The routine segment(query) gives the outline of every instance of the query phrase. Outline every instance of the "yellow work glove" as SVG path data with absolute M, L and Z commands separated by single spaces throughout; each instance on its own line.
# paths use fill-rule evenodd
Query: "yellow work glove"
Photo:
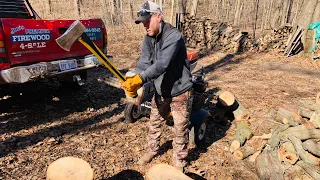
M 127 91 L 125 90 L 126 95 L 133 98 L 137 96 L 137 91 Z
M 124 82 L 121 84 L 123 88 L 127 91 L 131 92 L 135 92 L 141 87 L 143 83 L 142 80 L 139 75 L 135 75 L 134 77 L 127 77 L 125 82 Z

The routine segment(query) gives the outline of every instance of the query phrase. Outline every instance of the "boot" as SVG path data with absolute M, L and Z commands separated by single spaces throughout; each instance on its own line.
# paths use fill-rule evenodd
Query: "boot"
M 148 152 L 146 153 L 141 157 L 140 158 L 137 163 L 137 164 L 142 165 L 144 165 L 150 162 L 151 162 L 151 161 L 153 158 L 157 153 L 154 153 Z

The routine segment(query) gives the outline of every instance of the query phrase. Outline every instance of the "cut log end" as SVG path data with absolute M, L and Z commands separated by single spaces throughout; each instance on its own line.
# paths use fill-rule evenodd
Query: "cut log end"
M 316 98 L 316 104 L 319 104 L 320 106 L 320 92 L 318 92 Z
M 230 93 L 232 92 L 225 91 L 224 92 L 220 94 L 218 99 L 220 103 L 224 106 L 228 107 L 234 104 L 235 100 L 235 98 L 234 94 Z
M 234 156 L 236 160 L 243 160 L 244 159 L 244 155 L 240 150 L 236 150 L 234 153 Z
M 238 149 L 239 149 L 241 145 L 239 141 L 238 140 L 234 140 L 234 142 L 233 140 L 230 146 L 230 152 L 233 153 Z

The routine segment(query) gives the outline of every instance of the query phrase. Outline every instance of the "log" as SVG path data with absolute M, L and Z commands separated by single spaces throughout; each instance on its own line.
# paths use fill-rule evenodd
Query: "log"
M 250 118 L 250 117 L 247 110 L 242 106 L 238 100 L 236 100 L 236 101 L 238 105 L 236 110 L 234 111 L 233 112 L 234 118 L 237 120 L 246 120 Z
M 291 164 L 295 164 L 299 158 L 299 156 L 298 156 L 292 143 L 290 142 L 286 142 L 282 144 L 281 144 L 280 148 L 278 150 L 278 159 L 281 161 L 289 162 Z
M 284 131 L 279 133 L 279 136 L 280 140 L 284 141 L 288 141 L 290 136 L 293 135 L 299 139 L 301 140 L 314 139 L 320 139 L 320 130 L 318 129 L 312 129 L 312 127 L 308 127 L 303 125 L 298 125 L 300 126 L 291 127 Z
M 283 174 L 284 173 L 281 167 L 280 161 L 279 161 L 274 152 L 270 151 L 269 149 L 265 148 L 263 152 L 257 157 L 256 162 L 256 167 L 258 174 L 258 175 L 261 180 L 265 180 L 274 179 L 280 180 L 284 179 Z
M 320 145 L 319 141 L 317 144 L 314 140 L 309 139 L 302 143 L 303 148 L 312 154 L 318 157 L 320 157 Z
M 258 151 L 261 151 L 267 142 L 266 140 L 258 139 L 252 139 L 248 141 L 244 146 L 239 148 L 239 149 L 234 152 L 234 155 L 235 159 L 240 160 L 244 159 Z
M 312 115 L 314 112 L 311 110 L 305 108 L 292 105 L 283 104 L 280 106 L 275 119 L 280 122 L 282 121 L 282 122 L 286 124 L 290 124 L 292 126 L 296 126 L 303 123 L 302 119 L 300 118 L 302 117 L 310 119 Z
M 236 129 L 236 140 L 240 142 L 240 146 L 243 146 L 246 141 L 250 139 L 253 135 L 247 123 L 243 121 L 242 121 L 238 123 Z
M 319 111 L 320 113 L 320 104 L 318 104 L 311 100 L 301 100 L 299 101 L 301 105 L 301 106 L 307 109 L 309 109 L 313 111 Z
M 280 138 L 279 133 L 288 129 L 289 127 L 289 126 L 287 123 L 286 125 L 278 126 L 273 133 L 271 139 L 269 139 L 268 144 L 270 145 L 271 149 L 273 149 L 278 146 L 280 142 Z
M 311 166 L 306 163 L 302 161 L 298 161 L 300 162 L 297 162 L 297 165 L 304 169 L 311 177 L 317 180 L 320 179 L 320 172 L 319 172 L 311 167 Z
M 279 122 L 283 122 L 284 124 L 288 124 L 292 126 L 296 126 L 300 124 L 299 122 L 300 118 L 300 116 L 299 115 L 295 113 L 280 107 L 277 112 L 275 119 L 275 120 Z
M 231 144 L 229 149 L 231 153 L 233 153 L 238 149 L 241 147 L 240 142 L 237 140 L 233 140 Z
M 248 161 L 251 162 L 255 162 L 257 158 L 261 153 L 261 150 L 254 153 L 254 154 L 248 157 Z
M 297 137 L 292 134 L 293 135 L 289 136 L 289 140 L 291 141 L 294 146 L 296 151 L 297 151 L 297 153 L 303 161 L 311 165 L 319 165 L 319 162 L 314 160 L 315 159 L 310 158 L 310 156 L 308 154 L 303 148 L 301 140 L 297 138 Z
M 159 164 L 152 166 L 146 173 L 145 178 L 146 176 L 146 180 L 166 180 L 170 179 L 179 180 L 192 180 L 192 179 L 174 167 L 166 164 Z
M 320 128 L 320 112 L 314 112 L 311 117 L 310 120 L 310 122 L 314 124 L 317 128 Z
M 285 173 L 285 179 L 290 180 L 301 180 L 299 179 L 308 180 L 312 180 L 312 177 L 308 175 L 308 173 L 301 167 L 296 163 L 293 167 L 292 165 L 291 168 L 288 168 Z
M 320 105 L 320 92 L 318 92 L 316 98 L 316 104 Z
M 272 136 L 272 134 L 271 133 L 267 134 L 264 133 L 263 135 L 259 136 L 253 136 L 252 139 L 262 139 L 267 140 L 271 138 Z
M 218 102 L 219 102 L 224 106 L 228 107 L 234 104 L 235 102 L 235 97 L 233 93 L 232 95 L 232 93 L 228 91 L 225 91 L 221 93 L 218 98 Z

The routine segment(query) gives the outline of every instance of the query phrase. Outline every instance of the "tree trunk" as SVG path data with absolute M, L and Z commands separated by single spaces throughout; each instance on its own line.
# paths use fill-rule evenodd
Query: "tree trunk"
M 171 0 L 171 7 L 170 20 L 171 24 L 173 24 L 174 18 L 173 20 L 174 14 L 174 8 L 175 0 Z
M 136 16 L 135 14 L 134 7 L 134 2 L 135 1 L 131 0 L 129 2 L 129 9 L 132 21 L 133 20 L 134 20 Z
M 190 14 L 192 16 L 196 16 L 198 3 L 198 0 L 192 0 L 192 6 Z
M 105 0 L 100 0 L 100 2 L 103 14 L 103 19 L 106 24 L 107 24 L 108 20 L 107 22 L 107 12 L 108 12 Z
M 74 0 L 74 4 L 76 11 L 76 15 L 79 19 L 81 14 L 80 4 L 81 0 Z
M 49 8 L 49 12 L 51 15 L 52 11 L 52 1 L 50 0 L 48 0 Z
M 161 0 L 159 0 L 159 5 L 161 10 L 163 11 L 163 1 Z
M 240 15 L 241 11 L 240 13 L 241 9 L 241 0 L 237 0 L 236 2 L 235 11 L 235 15 L 233 23 L 234 26 L 238 26 L 238 24 L 240 19 Z
M 317 10 L 315 9 L 317 6 L 318 0 L 309 0 L 303 2 L 301 10 L 298 16 L 299 18 L 297 22 L 297 24 L 305 30 L 303 33 L 302 37 L 301 39 L 304 46 L 304 52 L 307 53 L 308 53 L 312 46 L 313 45 L 314 37 L 308 37 L 308 28 L 311 23 L 312 22 L 314 13 Z
M 259 4 L 259 0 L 255 0 L 255 15 L 253 29 L 253 39 L 257 38 L 256 37 L 256 30 L 257 26 L 256 28 L 257 24 L 258 16 Z

